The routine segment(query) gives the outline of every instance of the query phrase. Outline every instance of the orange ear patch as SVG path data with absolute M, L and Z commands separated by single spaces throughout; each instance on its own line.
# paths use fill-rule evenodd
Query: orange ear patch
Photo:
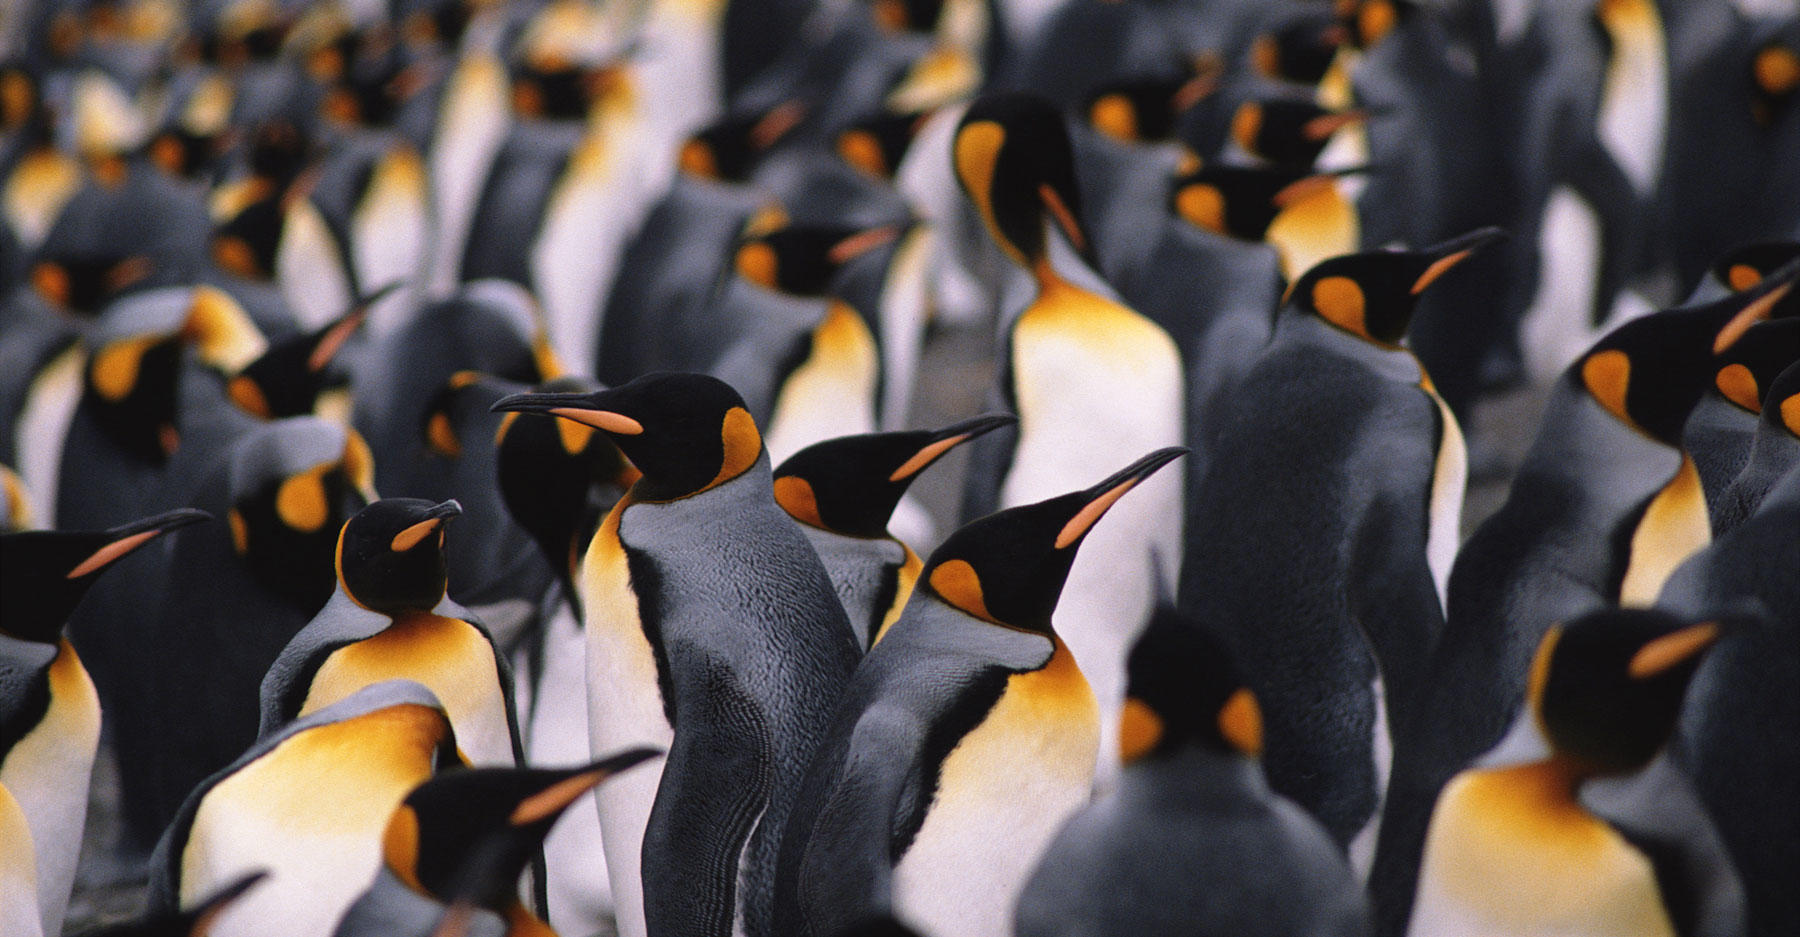
M 1555 648 L 1562 634 L 1562 625 L 1555 625 L 1547 631 L 1536 650 L 1529 673 L 1527 687 L 1527 700 L 1534 712 L 1541 712 L 1541 702 Z
M 1628 423 L 1633 423 L 1626 409 L 1625 401 L 1631 368 L 1629 356 L 1625 352 L 1615 349 L 1608 349 L 1595 354 L 1582 364 L 1582 379 L 1592 396 L 1606 409 L 1620 419 Z
M 1180 189 L 1175 200 L 1176 209 L 1184 219 L 1197 227 L 1217 233 L 1225 233 L 1225 200 L 1219 189 L 1209 184 L 1191 184 Z
M 332 466 L 326 464 L 285 479 L 277 490 L 275 506 L 279 517 L 284 524 L 296 530 L 309 532 L 317 530 L 324 524 L 329 512 L 321 475 Z
M 878 141 L 871 132 L 859 130 L 852 130 L 841 134 L 837 142 L 837 151 L 841 158 L 854 167 L 877 177 L 885 178 L 889 173 L 885 156 Z
M 932 570 L 928 582 L 934 592 L 954 607 L 983 620 L 999 623 L 986 607 L 979 576 L 971 564 L 964 560 L 954 559 L 942 563 Z
M 227 393 L 231 400 L 247 413 L 266 420 L 272 418 L 272 409 L 259 386 L 249 377 L 240 375 L 231 379 L 227 386 Z
M 1754 413 L 1760 413 L 1760 395 L 1755 376 L 1746 365 L 1734 363 L 1720 370 L 1715 377 L 1715 386 L 1725 398 L 1744 409 Z
M 1218 713 L 1218 724 L 1222 737 L 1239 750 L 1249 755 L 1259 756 L 1263 749 L 1263 724 L 1260 708 L 1252 692 L 1247 688 L 1238 688 L 1226 701 Z
M 1121 761 L 1128 764 L 1140 759 L 1155 748 L 1164 734 L 1164 725 L 1161 719 L 1151 707 L 1140 699 L 1129 697 L 1125 700 L 1120 717 L 1119 745 Z
M 1727 285 L 1734 291 L 1743 291 L 1751 288 L 1761 282 L 1763 274 L 1756 268 L 1747 264 L 1735 264 L 1730 267 L 1726 275 Z
M 721 429 L 722 453 L 720 472 L 707 487 L 714 486 L 741 474 L 753 466 L 762 453 L 762 440 L 753 418 L 744 407 L 733 407 L 725 414 Z
M 753 242 L 743 245 L 737 252 L 734 263 L 737 273 L 745 279 L 767 289 L 775 289 L 777 281 L 778 259 L 773 246 L 763 242 Z
M 809 482 L 799 476 L 780 476 L 773 481 L 774 496 L 777 502 L 788 514 L 801 522 L 820 529 L 828 529 L 820 516 L 815 493 Z
M 1349 277 L 1341 276 L 1328 276 L 1322 278 L 1312 286 L 1312 304 L 1321 316 L 1336 326 L 1359 336 L 1368 337 L 1366 321 L 1366 298 L 1361 286 Z
M 1089 122 L 1096 129 L 1110 137 L 1126 143 L 1138 140 L 1138 124 L 1135 112 L 1128 98 L 1122 94 L 1114 93 L 1101 96 L 1089 108 Z

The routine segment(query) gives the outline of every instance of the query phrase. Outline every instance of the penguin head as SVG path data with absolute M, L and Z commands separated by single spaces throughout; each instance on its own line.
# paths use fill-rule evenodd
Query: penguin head
M 942 14 L 948 4 L 946 0 L 870 0 L 870 13 L 875 23 L 889 33 L 931 33 L 936 29 Z
M 1029 269 L 1045 257 L 1048 247 L 1046 225 L 1055 225 L 1078 254 L 1088 255 L 1089 247 L 1082 223 L 1071 143 L 1061 114 L 1052 103 L 1029 93 L 1001 92 L 984 95 L 969 106 L 956 130 L 952 155 L 957 179 L 994 240 L 1013 261 Z
M 237 900 L 268 877 L 269 872 L 258 870 L 243 875 L 201 898 L 185 910 L 150 912 L 136 920 L 81 932 L 87 937 L 208 937 L 221 914 Z
M 887 525 L 895 507 L 915 478 L 944 454 L 964 442 L 1005 425 L 1016 423 L 1015 416 L 990 413 L 934 431 L 887 432 L 841 437 L 814 444 L 794 454 L 773 471 L 775 499 L 791 517 L 813 527 L 853 537 L 876 538 L 888 536 Z
M 390 820 L 383 838 L 384 863 L 398 878 L 417 891 L 446 902 L 462 899 L 502 914 L 518 899 L 517 881 L 564 809 L 608 778 L 662 753 L 654 748 L 636 748 L 583 766 L 563 769 L 519 768 L 476 768 L 448 771 L 429 779 L 409 793 Z
M 767 289 L 799 296 L 826 297 L 839 269 L 850 260 L 897 237 L 899 233 L 894 226 L 886 226 L 865 230 L 825 224 L 783 225 L 782 227 L 751 233 L 741 239 L 735 250 L 733 264 L 739 276 Z
M 1333 0 L 1340 21 L 1346 28 L 1348 42 L 1355 47 L 1366 50 L 1378 44 L 1415 13 L 1416 0 Z
M 88 362 L 85 377 L 85 399 L 92 404 L 91 413 L 104 432 L 135 458 L 147 464 L 162 465 L 180 446 L 177 415 L 180 377 L 183 359 L 183 342 L 180 334 L 149 334 L 126 337 L 99 345 Z
M 1169 140 L 1175 133 L 1181 115 L 1217 91 L 1220 72 L 1207 61 L 1193 74 L 1139 77 L 1106 83 L 1088 93 L 1081 111 L 1090 127 L 1123 143 L 1159 142 Z
M 461 506 L 454 500 L 437 503 L 415 498 L 389 498 L 373 502 L 348 519 L 338 537 L 335 562 L 338 581 L 346 594 L 361 606 L 387 615 L 430 610 L 443 600 L 447 587 L 447 570 L 443 548 L 445 523 L 461 514 Z
M 10 62 L 0 66 L 0 133 L 11 134 L 43 119 L 44 113 L 41 82 L 32 69 L 22 62 Z
M 1690 622 L 1658 609 L 1609 609 L 1593 613 L 1547 632 L 1536 652 L 1527 687 L 1528 702 L 1554 754 L 1585 777 L 1630 773 L 1648 763 L 1662 748 L 1672 732 L 1688 684 L 1708 648 L 1718 639 L 1724 626 L 1718 622 Z
M 346 377 L 330 368 L 331 362 L 362 326 L 373 303 L 399 286 L 394 282 L 357 303 L 345 314 L 314 331 L 271 344 L 262 355 L 239 372 L 227 384 L 228 397 L 242 410 L 262 420 L 311 414 L 322 391 L 346 383 Z
M 1715 357 L 1713 387 L 1726 399 L 1750 413 L 1762 413 L 1764 395 L 1772 390 L 1777 378 L 1790 366 L 1800 361 L 1800 317 L 1758 323 L 1746 331 L 1743 338 Z
M 693 178 L 739 183 L 747 182 L 762 158 L 804 120 L 807 110 L 804 104 L 796 100 L 782 103 L 762 112 L 729 116 L 700 131 L 685 142 L 678 153 L 678 168 Z
M 147 254 L 113 248 L 79 250 L 52 249 L 41 251 L 31 273 L 31 281 L 37 293 L 54 307 L 83 318 L 94 318 L 109 304 L 134 287 L 146 282 L 156 270 L 156 262 Z
M 1313 174 L 1301 169 L 1265 166 L 1249 167 L 1208 165 L 1176 176 L 1171 185 L 1171 210 L 1190 224 L 1213 233 L 1248 241 L 1262 241 L 1277 218 L 1284 211 L 1334 186 L 1335 174 Z
M 233 551 L 264 587 L 299 607 L 314 611 L 329 598 L 336 580 L 334 567 L 337 539 L 346 521 L 373 501 L 373 466 L 368 446 L 356 431 L 317 417 L 298 417 L 272 421 L 233 443 L 228 455 L 227 484 L 231 506 L 226 518 Z
M 1768 319 L 1800 316 L 1800 293 L 1794 289 L 1800 277 L 1800 261 L 1794 261 L 1750 288 L 1698 307 L 1668 310 L 1630 321 L 1602 337 L 1571 366 L 1566 379 L 1574 381 L 1615 418 L 1668 445 L 1679 446 L 1682 426 L 1710 382 L 1716 380 L 1716 356 L 1738 345 L 1753 325 Z
M 1800 438 L 1800 363 L 1791 364 L 1774 379 L 1764 394 L 1761 408 L 1763 424 Z
M 1262 752 L 1262 719 L 1259 705 L 1223 646 L 1200 622 L 1167 605 L 1158 608 L 1128 656 L 1126 701 L 1121 712 L 1120 745 L 1124 763 L 1175 752 L 1188 745 L 1256 757 Z
M 1298 6 L 1275 23 L 1271 29 L 1256 36 L 1250 45 L 1250 60 L 1255 71 L 1265 78 L 1308 86 L 1315 85 L 1325 76 L 1340 47 L 1348 41 L 1350 33 L 1332 12 L 1322 8 Z
M 1422 250 L 1376 250 L 1338 256 L 1322 261 L 1303 274 L 1288 290 L 1287 302 L 1303 312 L 1316 315 L 1340 329 L 1366 341 L 1385 346 L 1397 346 L 1406 332 L 1419 295 L 1441 276 L 1481 248 L 1502 238 L 1500 230 L 1488 227 Z
M 507 412 L 496 434 L 497 481 L 502 498 L 512 518 L 533 537 L 553 568 L 566 575 L 575 569 L 579 551 L 586 547 L 587 524 L 618 499 L 640 476 L 609 436 L 582 422 L 560 419 L 518 419 L 518 412 Z M 534 392 L 553 394 L 591 394 L 603 389 L 595 381 L 570 375 L 538 385 Z
M 1189 451 L 1177 446 L 1154 451 L 1090 488 L 1032 504 L 1004 510 L 970 522 L 950 535 L 929 557 L 919 579 L 940 600 L 973 617 L 1003 626 L 1043 633 L 1052 633 L 1051 616 L 1082 540 L 1114 503 L 1151 474 Z
M 1754 288 L 1766 278 L 1796 259 L 1800 259 L 1800 241 L 1771 241 L 1745 245 L 1727 253 L 1712 266 L 1711 273 L 1718 282 L 1733 291 L 1740 292 Z
M 231 217 L 215 226 L 209 248 L 213 262 L 221 269 L 240 278 L 261 282 L 272 282 L 275 274 L 276 259 L 286 219 L 283 201 L 279 196 L 271 195 L 251 203 Z
M 1325 109 L 1310 101 L 1278 98 L 1243 100 L 1233 112 L 1230 123 L 1230 136 L 1245 151 L 1275 164 L 1300 169 L 1309 169 L 1334 134 L 1341 129 L 1366 120 L 1367 114 L 1362 111 L 1334 111 Z
M 930 112 L 913 111 L 898 113 L 884 111 L 857 121 L 839 133 L 835 141 L 835 150 L 844 161 L 868 175 L 884 181 L 892 181 L 912 143 L 930 116 Z
M 163 534 L 211 517 L 196 509 L 179 509 L 135 521 L 103 531 L 28 531 L 0 535 L 0 623 L 0 630 L 17 638 L 54 644 L 64 624 L 94 581 L 110 565 Z
M 546 414 L 581 423 L 606 433 L 642 475 L 630 490 L 634 501 L 676 501 L 712 488 L 748 472 L 763 457 L 763 439 L 741 396 L 728 384 L 710 376 L 683 372 L 654 372 L 617 387 L 586 394 L 517 394 L 498 401 L 493 410 Z

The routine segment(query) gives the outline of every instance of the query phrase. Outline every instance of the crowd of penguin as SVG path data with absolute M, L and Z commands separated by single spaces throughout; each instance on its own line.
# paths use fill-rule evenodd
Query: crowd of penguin
M 1800 9 L 1786 0 L 16 0 L 0 16 L 0 937 L 90 935 L 804 937 L 1184 937 L 1188 935 L 1723 935 L 1800 933 Z M 985 408 L 920 429 L 920 401 L 946 380 L 925 350 L 947 335 L 990 354 Z M 1518 465 L 1472 419 L 1487 398 L 1523 387 L 1548 396 Z M 78 857 L 83 882 L 141 883 L 146 902 L 129 921 L 74 921 Z M 965 468 L 956 516 L 926 510 L 908 487 L 954 449 Z M 96 758 L 116 763 L 117 843 L 84 835 Z M 1467 531 L 1460 517 L 1468 479 L 1512 477 L 1503 505 Z

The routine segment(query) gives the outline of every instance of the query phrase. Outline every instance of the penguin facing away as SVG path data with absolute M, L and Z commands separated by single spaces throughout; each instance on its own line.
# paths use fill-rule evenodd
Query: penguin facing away
M 666 746 L 670 752 L 661 772 L 642 770 L 596 791 L 621 933 L 725 934 L 740 919 L 750 934 L 765 934 L 774 853 L 798 779 L 860 654 L 824 567 L 798 527 L 776 504 L 763 440 L 737 392 L 714 378 L 688 373 L 651 373 L 621 386 L 591 394 L 523 394 L 502 399 L 495 409 L 549 414 L 590 426 L 608 434 L 642 475 L 608 514 L 585 553 L 579 583 L 588 639 L 590 725 L 596 754 L 636 745 Z
M 389 681 L 364 688 L 341 701 L 301 717 L 265 735 L 242 756 L 195 788 L 151 856 L 148 911 L 167 914 L 250 870 L 267 869 L 270 880 L 222 913 L 212 929 L 212 936 L 315 937 L 329 930 L 380 868 L 383 830 L 406 794 L 445 765 L 462 765 L 449 716 L 428 688 L 411 681 Z
M 62 628 L 91 585 L 109 565 L 165 533 L 209 518 L 204 512 L 182 508 L 100 532 L 30 531 L 0 535 L 0 798 L 8 801 L 20 825 L 0 842 L 0 923 L 9 931 L 60 934 L 72 886 L 86 815 L 89 781 L 99 740 L 101 711 L 94 685 Z M 26 887 L 16 894 L 20 870 L 30 873 Z
M 1409 934 L 1674 934 L 1675 929 L 1649 857 L 1575 799 L 1582 786 L 1592 780 L 1634 772 L 1648 764 L 1668 740 L 1688 684 L 1721 629 L 1717 622 L 1688 623 L 1664 611 L 1604 610 L 1547 631 L 1532 666 L 1527 692 L 1535 724 L 1549 744 L 1550 756 L 1526 764 L 1464 772 L 1447 784 L 1432 814 Z
M 522 937 L 552 932 L 519 902 L 518 882 L 552 826 L 572 803 L 609 777 L 659 754 L 654 749 L 637 749 L 575 768 L 476 768 L 435 775 L 410 792 L 395 811 L 382 837 L 382 866 L 373 881 L 347 911 L 333 933 L 338 937 L 431 936 L 453 903 L 466 902 L 505 921 L 508 933 Z
M 1010 933 L 1012 904 L 1036 858 L 1068 813 L 1088 801 L 1098 740 L 1098 706 L 1072 653 L 1053 628 L 1052 613 L 1082 540 L 1119 499 L 1185 450 L 1157 450 L 1086 489 L 981 518 L 959 529 L 932 553 L 904 613 L 858 667 L 815 757 L 783 842 L 777 879 L 775 932 L 823 936 L 875 915 L 890 913 L 924 932 L 978 936 Z
M 952 150 L 957 179 L 1017 278 L 1022 269 L 1029 278 L 1031 299 L 1009 324 L 1000 381 L 1003 400 L 1020 415 L 1017 432 L 991 435 L 974 448 L 970 481 L 985 488 L 965 503 L 965 515 L 1033 502 L 1074 489 L 1108 470 L 1112 455 L 1182 444 L 1185 391 L 1180 352 L 1163 328 L 1122 304 L 1094 272 L 1075 182 L 1071 147 L 1062 115 L 1043 100 L 1024 94 L 992 94 L 971 105 L 956 129 Z M 1147 480 L 1146 490 L 1099 527 L 1074 569 L 1057 612 L 1057 628 L 1080 662 L 1102 706 L 1101 784 L 1108 783 L 1117 766 L 1112 736 L 1122 695 L 1123 661 L 1130 641 L 1152 610 L 1155 595 L 1172 591 L 1181 553 L 1182 486 L 1177 474 Z
M 1119 787 L 1077 812 L 1049 845 L 1020 896 L 1014 920 L 1018 937 L 1252 934 L 1360 935 L 1369 933 L 1368 903 L 1337 845 L 1310 815 L 1268 788 L 1257 763 L 1262 744 L 1260 711 L 1223 645 L 1199 623 L 1166 606 L 1159 609 L 1132 651 L 1122 744 L 1125 767 Z
M 394 679 L 415 680 L 436 693 L 458 731 L 458 742 L 471 764 L 512 766 L 523 760 L 517 724 L 512 705 L 510 668 L 482 624 L 445 596 L 444 525 L 461 513 L 455 500 L 436 504 L 419 499 L 396 498 L 376 501 L 349 519 L 338 536 L 336 556 L 337 588 L 323 608 L 285 647 L 264 678 L 261 689 L 261 733 L 266 736 L 287 721 L 329 706 L 372 684 Z
M 909 598 L 923 564 L 909 546 L 888 532 L 889 519 L 911 482 L 939 458 L 964 442 L 1017 420 L 1008 414 L 984 415 L 934 431 L 894 432 L 841 437 L 817 443 L 794 454 L 774 470 L 775 500 L 798 522 L 819 554 L 865 652 L 896 621 Z

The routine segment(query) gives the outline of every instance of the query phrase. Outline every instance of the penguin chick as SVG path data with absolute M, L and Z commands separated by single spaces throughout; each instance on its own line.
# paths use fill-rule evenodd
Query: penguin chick
M 86 814 L 89 782 L 100 733 L 101 711 L 95 687 L 73 646 L 63 635 L 64 625 L 92 584 L 109 565 L 164 534 L 210 517 L 202 511 L 183 509 L 150 517 L 101 532 L 31 531 L 0 535 L 0 802 L 0 816 L 12 809 L 19 825 L 0 835 L 0 932 L 60 934 L 72 887 Z
M 1017 420 L 1008 414 L 984 415 L 934 431 L 893 432 L 841 437 L 811 445 L 784 461 L 773 473 L 776 502 L 792 517 L 803 524 L 803 530 L 819 554 L 865 652 L 896 621 L 911 594 L 923 563 L 910 547 L 888 532 L 890 517 L 914 478 L 957 445 Z
M 337 937 L 425 937 L 433 932 L 453 902 L 466 902 L 507 922 L 507 935 L 548 934 L 548 926 L 519 903 L 518 881 L 563 811 L 609 777 L 662 753 L 642 747 L 585 766 L 563 769 L 486 768 L 452 771 L 429 779 L 405 797 L 388 824 L 382 840 L 383 863 L 373 882 L 348 910 L 334 932 Z
M 643 770 L 596 792 L 621 933 L 726 934 L 740 912 L 751 935 L 765 933 L 774 854 L 799 778 L 859 656 L 850 625 L 819 559 L 797 526 L 774 501 L 768 453 L 741 396 L 726 383 L 700 374 L 659 372 L 592 394 L 522 394 L 500 400 L 494 409 L 549 414 L 603 431 L 642 474 L 598 528 L 582 562 L 580 589 L 588 639 L 590 727 L 596 752 L 638 745 L 668 747 L 662 772 Z
M 1689 681 L 1721 629 L 1716 622 L 1689 623 L 1658 610 L 1605 610 L 1549 630 L 1536 653 L 1526 691 L 1535 724 L 1549 742 L 1549 758 L 1511 767 L 1465 771 L 1447 784 L 1431 816 L 1409 934 L 1427 935 L 1585 934 L 1675 934 L 1650 859 L 1576 799 L 1581 786 L 1591 780 L 1630 774 L 1649 764 L 1670 737 Z
M 1165 606 L 1152 619 L 1128 658 L 1129 684 L 1121 740 L 1126 765 L 1118 788 L 1076 813 L 1051 842 L 1021 894 L 1015 918 L 1017 937 L 1237 935 L 1359 935 L 1369 933 L 1369 913 L 1361 888 L 1330 835 L 1297 805 L 1268 789 L 1258 763 L 1262 745 L 1260 708 L 1223 647 L 1197 622 Z
M 1089 799 L 1099 735 L 1097 702 L 1073 655 L 1052 626 L 1052 616 L 1080 545 L 1099 519 L 1124 495 L 1186 450 L 1160 449 L 1085 490 L 986 516 L 959 529 L 933 552 L 900 619 L 858 667 L 810 768 L 783 843 L 777 879 L 775 933 L 823 936 L 887 912 L 924 932 L 982 937 L 1009 934 L 1013 903 L 1039 853 L 1068 814 Z
M 391 679 L 412 679 L 430 688 L 445 705 L 468 759 L 479 765 L 514 765 L 522 758 L 517 723 L 512 707 L 510 668 L 484 627 L 462 608 L 446 599 L 445 524 L 462 512 L 455 500 L 436 504 L 419 499 L 397 498 L 376 501 L 349 519 L 340 532 L 336 552 L 337 589 L 321 611 L 286 645 L 261 685 L 261 731 L 264 736 L 287 721 L 331 705 L 372 684 Z
M 220 915 L 208 937 L 315 937 L 327 933 L 380 868 L 383 831 L 406 794 L 445 765 L 462 765 L 449 716 L 428 688 L 403 679 L 376 684 L 268 733 L 233 763 L 204 781 L 191 793 L 151 855 L 148 909 L 150 914 L 169 914 L 250 870 L 267 869 L 271 878 Z

